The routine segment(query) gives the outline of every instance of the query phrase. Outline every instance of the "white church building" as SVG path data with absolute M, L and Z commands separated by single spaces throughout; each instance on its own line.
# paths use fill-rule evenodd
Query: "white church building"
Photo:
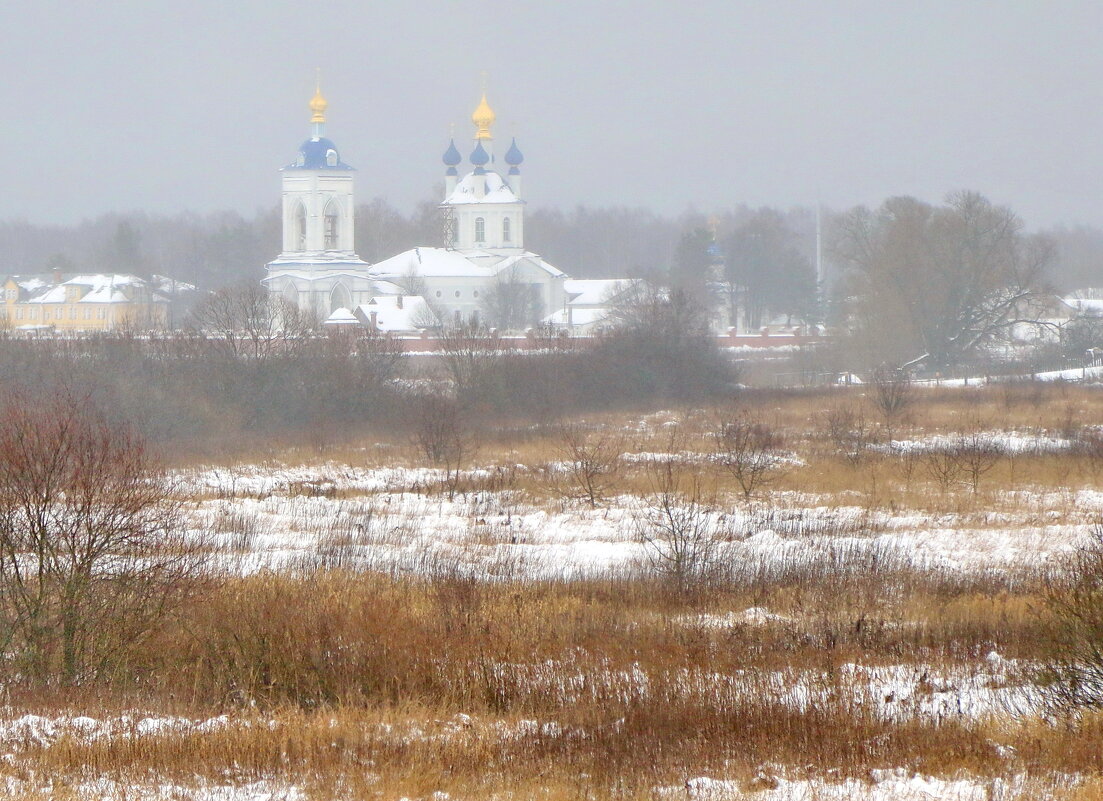
M 496 299 L 523 294 L 536 319 L 559 318 L 571 299 L 566 290 L 567 275 L 524 247 L 524 206 L 520 169 L 524 158 L 514 139 L 502 158 L 509 171 L 504 175 L 498 170 L 492 133 L 495 116 L 484 94 L 471 119 L 475 127 L 469 169 L 460 177 L 461 155 L 453 140 L 442 158 L 446 168 L 445 195 L 440 205 L 444 234 L 442 246 L 419 246 L 369 266 L 355 254 L 353 168 L 342 161 L 335 144 L 324 136 L 327 104 L 319 89 L 311 101 L 311 137 L 300 146 L 298 160 L 282 169 L 283 242 L 281 255 L 268 264 L 264 282 L 271 294 L 282 296 L 325 320 L 370 319 L 370 311 L 381 306 L 378 297 L 407 295 L 415 306 L 422 298 L 442 325 L 487 320 Z

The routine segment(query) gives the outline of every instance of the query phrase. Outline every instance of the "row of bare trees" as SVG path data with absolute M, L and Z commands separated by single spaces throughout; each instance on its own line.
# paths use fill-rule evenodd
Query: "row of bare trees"
M 579 424 L 568 424 L 559 429 L 558 462 L 548 468 L 548 477 L 552 490 L 562 498 L 580 500 L 594 508 L 607 502 L 623 480 L 628 466 L 626 455 L 630 440 L 624 432 L 603 427 L 589 427 Z M 713 448 L 703 466 L 719 470 L 735 481 L 747 501 L 784 475 L 791 458 L 785 450 L 783 438 L 772 428 L 744 410 L 718 419 L 709 435 Z M 677 449 L 680 438 L 676 430 L 654 461 L 666 465 L 668 480 L 674 465 L 686 467 L 685 459 L 699 459 L 700 454 L 680 454 Z

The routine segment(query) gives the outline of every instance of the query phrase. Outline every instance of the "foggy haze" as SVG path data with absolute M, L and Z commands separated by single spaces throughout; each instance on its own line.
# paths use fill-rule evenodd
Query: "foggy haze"
M 0 218 L 66 223 L 110 211 L 254 210 L 275 205 L 279 195 L 278 167 L 291 162 L 309 129 L 308 105 L 317 66 L 330 107 L 327 132 L 358 172 L 357 199 L 383 197 L 403 209 L 434 195 L 451 123 L 466 157 L 482 71 L 486 70 L 500 154 L 514 134 L 525 155 L 526 196 L 534 207 L 625 204 L 667 213 L 727 207 L 824 203 L 836 209 L 907 193 L 935 202 L 952 190 L 969 187 L 1013 208 L 1033 227 L 1073 221 L 1103 226 L 1098 189 L 1103 170 L 1103 51 L 1097 46 L 1103 7 L 1091 2 L 933 2 L 903 5 L 872 2 L 639 4 L 566 0 L 555 3 L 398 3 L 190 0 L 186 2 L 10 3 L 1 11 L 4 106 L 10 121 L 0 131 L 0 148 L 9 155 Z

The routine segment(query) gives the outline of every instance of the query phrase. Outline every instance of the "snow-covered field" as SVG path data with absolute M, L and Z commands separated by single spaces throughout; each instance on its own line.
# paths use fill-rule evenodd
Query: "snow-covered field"
M 478 490 L 458 494 L 452 499 L 436 491 L 445 475 L 430 468 L 362 468 L 334 463 L 316 467 L 211 469 L 181 474 L 180 481 L 207 496 L 191 510 L 187 524 L 199 535 L 210 533 L 225 565 L 244 572 L 331 563 L 402 571 L 466 569 L 497 575 L 570 578 L 633 570 L 646 555 L 635 525 L 646 500 L 626 495 L 596 509 L 583 504 L 532 498 L 513 490 Z M 714 512 L 716 529 L 723 533 L 720 554 L 725 561 L 766 569 L 873 555 L 905 568 L 967 572 L 1035 567 L 1075 546 L 1103 514 L 1103 491 L 1033 492 L 1024 490 L 1006 494 L 999 509 L 966 513 L 928 514 L 906 509 L 895 511 L 845 504 L 845 498 L 797 492 L 774 492 L 768 504 L 730 505 Z M 1009 451 L 1052 452 L 1068 447 L 1068 440 L 1014 435 L 993 440 Z M 926 451 L 946 446 L 951 440 L 934 437 L 925 440 L 894 442 L 888 449 Z M 477 480 L 501 468 L 487 467 L 467 474 Z
M 897 770 L 873 770 L 865 780 L 849 778 L 786 779 L 784 770 L 762 772 L 747 783 L 701 777 L 690 778 L 682 787 L 662 787 L 659 793 L 662 798 L 696 801 L 741 801 L 748 798 L 757 801 L 930 801 L 935 798 L 944 801 L 1008 801 L 1030 791 L 1032 782 L 1023 774 L 1007 779 L 979 780 L 967 778 L 945 780 Z M 1075 787 L 1080 781 L 1071 775 L 1058 783 L 1065 788 Z M 1053 787 L 1051 783 L 1046 786 L 1046 792 Z
M 410 574 L 459 573 L 487 579 L 569 579 L 633 574 L 648 562 L 648 547 L 638 535 L 648 498 L 625 492 L 596 507 L 532 491 L 552 465 L 487 464 L 464 472 L 451 498 L 443 470 L 409 466 L 375 467 L 329 462 L 312 465 L 246 465 L 180 470 L 174 478 L 191 498 L 184 525 L 211 548 L 216 565 L 232 573 L 339 566 Z M 764 579 L 823 568 L 839 575 L 877 569 L 963 576 L 1036 572 L 1080 544 L 1103 516 L 1103 492 L 1090 489 L 1046 490 L 1023 483 L 1018 489 L 993 492 L 990 504 L 932 505 L 942 511 L 868 504 L 856 489 L 831 494 L 780 488 L 751 503 L 733 497 L 709 507 L 710 529 L 718 533 L 717 560 Z M 1039 715 L 1040 703 L 1031 678 L 1037 667 L 989 651 L 973 664 L 844 664 L 826 673 L 808 667 L 726 673 L 685 669 L 674 677 L 687 694 L 713 699 L 717 709 L 766 706 L 801 713 L 840 703 L 871 720 L 894 724 L 958 722 L 992 726 Z M 287 722 L 258 713 L 197 719 L 136 714 L 102 717 L 31 714 L 0 708 L 0 796 L 191 801 L 303 801 L 316 797 L 305 783 L 261 777 L 138 782 L 103 775 L 56 786 L 53 777 L 12 769 L 26 752 L 110 742 L 155 743 L 160 738 L 221 737 L 260 726 L 277 731 Z M 1006 801 L 1077 787 L 1082 776 L 1048 776 L 1043 782 L 1022 772 L 999 778 L 927 776 L 903 768 L 874 770 L 860 779 L 796 766 L 766 766 L 749 782 L 688 773 L 685 783 L 655 786 L 653 797 L 697 801 L 909 800 Z M 648 672 L 635 668 L 583 673 L 565 662 L 487 664 L 485 681 L 503 680 L 571 706 L 584 691 L 619 689 L 639 700 L 655 695 Z M 443 721 L 375 724 L 370 735 L 395 747 L 476 736 L 505 741 L 588 736 L 555 720 L 486 720 L 458 715 Z M 668 617 L 666 624 L 715 636 L 766 626 L 796 632 L 810 622 L 795 613 L 751 606 Z M 980 437 L 1007 456 L 1060 455 L 1077 446 L 1072 439 L 1044 432 L 991 430 Z M 952 435 L 928 435 L 896 440 L 871 448 L 886 458 L 937 453 L 960 444 Z M 624 455 L 632 470 L 671 457 L 685 464 L 707 464 L 711 456 L 687 450 L 670 456 L 644 451 Z M 990 747 L 1011 767 L 1014 749 L 993 739 Z M 462 801 L 436 789 L 417 797 L 421 801 Z M 788 470 L 806 466 L 799 453 L 785 453 Z

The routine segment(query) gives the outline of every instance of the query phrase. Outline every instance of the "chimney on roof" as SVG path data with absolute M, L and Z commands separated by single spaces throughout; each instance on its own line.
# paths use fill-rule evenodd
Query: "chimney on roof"
M 59 268 L 55 267 L 52 272 L 52 279 L 54 284 L 61 284 L 63 279 L 62 271 Z

